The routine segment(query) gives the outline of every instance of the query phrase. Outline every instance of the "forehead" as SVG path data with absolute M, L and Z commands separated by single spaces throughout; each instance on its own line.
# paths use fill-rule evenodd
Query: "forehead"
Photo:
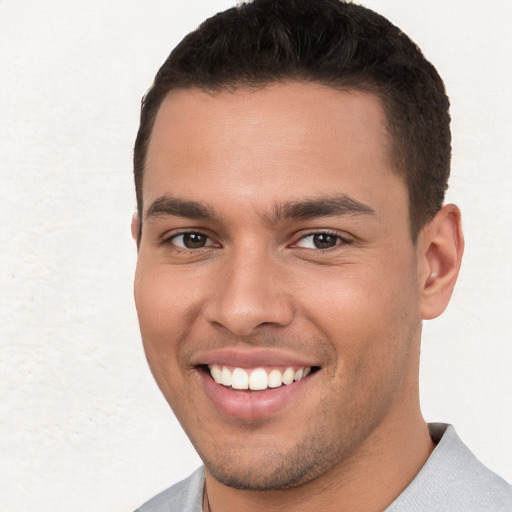
M 169 194 L 206 202 L 225 200 L 247 205 L 299 200 L 304 197 L 344 194 L 361 199 L 405 186 L 392 169 L 385 115 L 378 97 L 370 93 L 351 90 L 341 91 L 320 84 L 280 83 L 257 89 L 241 89 L 209 93 L 196 89 L 173 90 L 163 102 L 156 118 L 147 154 L 143 193 L 146 207 L 162 195 Z

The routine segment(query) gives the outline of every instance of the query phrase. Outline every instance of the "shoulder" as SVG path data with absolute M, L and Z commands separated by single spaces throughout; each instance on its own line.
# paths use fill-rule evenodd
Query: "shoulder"
M 512 512 L 512 486 L 482 464 L 473 454 L 460 439 L 451 425 L 439 424 L 429 424 L 433 440 L 437 442 L 436 447 L 420 472 L 407 488 L 386 511 L 397 512 L 410 510 L 434 512 L 438 511 L 491 512 Z
M 158 494 L 138 508 L 135 512 L 202 512 L 202 506 L 204 479 L 204 469 L 200 468 L 186 479 L 178 483 Z

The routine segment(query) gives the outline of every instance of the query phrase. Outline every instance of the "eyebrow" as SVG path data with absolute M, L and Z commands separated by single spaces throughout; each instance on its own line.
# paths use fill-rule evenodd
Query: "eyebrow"
M 276 223 L 283 219 L 311 220 L 316 218 L 332 216 L 347 215 L 352 216 L 365 215 L 376 216 L 375 210 L 366 204 L 362 203 L 347 195 L 341 195 L 332 197 L 313 198 L 301 201 L 293 201 L 274 206 L 272 214 L 269 218 L 270 223 Z
M 174 216 L 200 220 L 203 219 L 214 219 L 216 216 L 212 208 L 205 203 L 181 199 L 167 196 L 163 196 L 155 200 L 148 209 L 145 215 L 146 219 L 164 216 Z
M 341 195 L 332 197 L 323 197 L 275 204 L 270 215 L 266 215 L 262 217 L 271 224 L 275 224 L 284 219 L 309 220 L 322 217 L 345 215 L 354 216 L 365 215 L 376 216 L 375 210 L 369 206 L 347 195 Z M 181 199 L 176 197 L 162 196 L 154 201 L 148 209 L 145 215 L 146 219 L 167 216 L 173 216 L 199 220 L 214 220 L 219 219 L 213 208 L 206 203 Z

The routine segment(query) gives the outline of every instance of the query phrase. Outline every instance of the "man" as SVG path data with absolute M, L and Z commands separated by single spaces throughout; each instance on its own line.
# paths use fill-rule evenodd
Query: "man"
M 442 204 L 449 174 L 450 144 L 448 102 L 440 76 L 411 41 L 384 18 L 360 6 L 335 0 L 256 0 L 215 16 L 186 37 L 164 63 L 144 100 L 134 156 L 138 211 L 131 228 L 139 249 L 134 295 L 147 358 L 155 379 L 203 461 L 205 468 L 141 506 L 139 511 L 211 511 L 299 510 L 303 511 L 512 510 L 512 488 L 478 462 L 448 425 L 424 423 L 419 404 L 418 371 L 422 320 L 439 316 L 448 304 L 458 274 L 464 245 L 458 207 Z

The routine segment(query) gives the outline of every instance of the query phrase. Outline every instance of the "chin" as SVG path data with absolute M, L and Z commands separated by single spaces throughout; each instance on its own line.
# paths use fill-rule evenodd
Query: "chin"
M 217 468 L 208 467 L 208 470 L 216 480 L 224 485 L 238 490 L 251 491 L 271 491 L 284 490 L 299 486 L 313 479 L 309 473 L 311 473 L 306 469 L 301 472 L 294 470 L 287 469 L 283 471 L 278 470 L 270 474 L 268 474 L 252 470 L 243 472 L 227 471 Z
M 314 450 L 308 449 L 307 445 L 314 444 L 314 440 L 309 440 L 293 448 L 292 453 L 281 453 L 274 451 L 272 453 L 260 454 L 257 460 L 241 463 L 244 458 L 241 454 L 234 455 L 223 460 L 214 462 L 208 459 L 204 462 L 207 470 L 217 481 L 229 487 L 240 490 L 261 491 L 271 491 L 284 490 L 300 486 L 318 478 L 333 469 L 344 456 L 341 446 L 318 447 Z

